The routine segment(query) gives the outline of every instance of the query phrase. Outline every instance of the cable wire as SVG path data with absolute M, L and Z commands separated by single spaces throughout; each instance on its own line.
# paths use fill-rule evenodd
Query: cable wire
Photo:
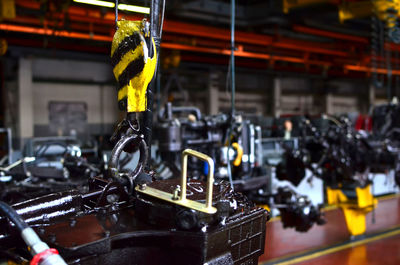
M 118 7 L 119 3 L 118 5 L 118 0 L 115 0 L 115 26 L 117 31 L 118 29 L 118 22 L 117 24 L 118 20 Z
M 235 54 L 234 56 L 235 48 L 235 9 L 236 5 L 235 0 L 231 0 L 231 46 L 230 67 L 231 72 L 230 70 L 231 83 L 230 81 L 231 89 L 231 111 L 230 124 L 228 136 L 227 162 L 227 167 L 229 180 L 232 190 L 234 190 L 233 180 L 232 176 L 232 172 L 231 163 L 229 159 L 229 155 L 231 148 L 231 135 L 233 128 L 234 119 L 235 111 Z
M 164 15 L 165 11 L 165 0 L 163 0 L 162 5 L 163 5 L 162 7 L 161 18 L 159 28 L 159 36 L 160 40 L 162 38 L 162 34 L 164 19 L 165 13 Z
M 21 232 L 25 229 L 29 227 L 25 221 L 22 218 L 16 211 L 16 210 L 4 202 L 0 201 L 0 210 L 9 220 L 13 222 L 19 231 Z

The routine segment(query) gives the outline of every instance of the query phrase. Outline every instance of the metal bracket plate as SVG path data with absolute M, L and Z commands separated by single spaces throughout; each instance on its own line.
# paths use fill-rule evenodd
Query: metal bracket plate
M 181 191 L 179 196 L 177 192 L 173 194 L 156 189 L 151 187 L 143 186 L 142 187 L 138 186 L 135 189 L 137 192 L 145 194 L 168 202 L 189 208 L 198 211 L 210 214 L 213 214 L 217 212 L 216 208 L 212 206 L 212 198 L 214 178 L 214 162 L 211 157 L 197 151 L 190 149 L 185 149 L 182 154 L 182 164 Z M 187 161 L 189 155 L 193 156 L 208 163 L 208 167 L 209 169 L 207 177 L 206 202 L 204 204 L 196 201 L 190 200 L 186 198 L 187 178 Z

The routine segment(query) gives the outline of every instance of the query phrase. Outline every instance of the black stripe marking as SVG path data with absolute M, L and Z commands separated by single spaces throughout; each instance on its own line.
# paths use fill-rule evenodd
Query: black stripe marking
M 141 42 L 140 33 L 136 32 L 132 34 L 134 35 L 130 35 L 126 37 L 125 38 L 118 46 L 113 55 L 111 59 L 111 63 L 113 68 L 119 63 L 124 55 L 131 50 L 135 50 L 137 46 L 139 46 Z
M 129 83 L 129 80 L 133 78 L 142 72 L 144 68 L 144 58 L 143 56 L 139 56 L 138 58 L 131 62 L 130 63 L 124 70 L 118 78 L 119 82 L 119 90 L 121 89 Z
M 118 105 L 120 110 L 123 111 L 127 110 L 127 97 L 126 97 L 122 98 L 122 99 L 118 101 Z

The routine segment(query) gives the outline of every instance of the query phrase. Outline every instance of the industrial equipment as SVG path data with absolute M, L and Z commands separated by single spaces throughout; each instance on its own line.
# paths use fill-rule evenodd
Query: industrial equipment
M 76 189 L 82 191 L 87 191 L 88 187 L 87 182 L 89 177 L 97 176 L 104 173 L 105 167 L 104 161 L 100 158 L 87 157 L 83 156 L 81 146 L 75 138 L 71 137 L 48 137 L 44 138 L 33 138 L 26 142 L 21 159 L 9 165 L 0 168 L 0 188 L 1 192 L 0 199 L 5 202 L 10 203 L 16 203 L 25 200 L 48 194 L 52 192 L 63 191 L 70 189 Z M 127 163 L 125 158 L 121 162 L 122 166 Z
M 229 163 L 233 164 L 232 177 L 232 183 L 235 190 L 248 193 L 255 190 L 262 188 L 268 184 L 268 177 L 267 170 L 262 167 L 261 136 L 261 129 L 238 115 L 235 118 L 232 132 L 228 136 L 228 130 L 230 126 L 230 120 L 228 116 L 224 114 L 209 116 L 203 116 L 198 108 L 192 107 L 176 107 L 168 103 L 165 108 L 161 109 L 156 127 L 156 131 L 159 148 L 160 159 L 170 168 L 170 172 L 178 172 L 180 168 L 180 153 L 187 148 L 191 148 L 209 154 L 215 161 L 216 166 L 215 175 L 217 179 L 225 180 L 229 181 L 227 165 Z M 207 173 L 208 169 L 207 164 L 197 160 L 192 160 L 190 166 L 190 178 L 199 179 Z M 228 137 L 230 137 L 232 142 L 232 146 L 228 148 Z M 170 177 L 166 174 L 165 178 Z
M 344 211 L 348 228 L 351 235 L 355 236 L 363 234 L 366 230 L 365 215 L 376 207 L 377 201 L 371 192 L 372 179 L 370 173 L 386 173 L 390 170 L 395 170 L 398 166 L 398 150 L 396 140 L 389 135 L 396 132 L 396 124 L 392 111 L 397 108 L 394 106 L 387 106 L 374 109 L 374 131 L 370 136 L 365 132 L 356 132 L 348 119 L 344 118 L 338 120 L 333 117 L 324 116 L 324 118 L 331 121 L 331 125 L 325 131 L 317 130 L 308 119 L 303 122 L 303 137 L 301 137 L 298 149 L 287 148 L 283 161 L 277 166 L 277 177 L 281 180 L 287 180 L 296 185 L 305 177 L 305 169 L 310 169 L 314 176 L 321 178 L 326 186 L 326 203 L 340 206 Z
M 114 57 L 120 53 L 113 66 L 120 86 L 119 104 L 128 110 L 128 115 L 120 124 L 113 137 L 115 144 L 108 163 L 109 171 L 101 176 L 89 176 L 88 192 L 72 190 L 50 194 L 13 205 L 14 215 L 5 215 L 0 220 L 0 257 L 2 261 L 21 263 L 31 260 L 31 255 L 28 251 L 31 247 L 30 241 L 22 242 L 20 234 L 22 229 L 22 238 L 26 238 L 23 231 L 27 229 L 38 244 L 43 247 L 39 252 L 45 252 L 48 245 L 57 249 L 65 261 L 71 264 L 258 264 L 258 257 L 264 252 L 266 222 L 268 218 L 268 212 L 256 206 L 240 193 L 234 192 L 228 182 L 219 180 L 214 182 L 214 160 L 205 154 L 189 149 L 183 151 L 182 156 L 181 179 L 158 180 L 157 175 L 148 168 L 149 138 L 151 141 L 151 86 L 149 86 L 154 74 L 161 32 L 156 26 L 159 18 L 159 1 L 152 1 L 150 25 L 145 21 L 136 23 L 126 21 L 119 23 L 112 51 Z M 207 163 L 207 179 L 203 180 L 187 179 L 187 165 L 189 155 Z M 124 150 L 130 153 L 139 151 L 139 159 L 134 170 L 127 172 L 120 172 L 119 167 L 120 156 Z M 37 264 L 63 264 L 62 259 L 51 260 L 58 256 L 53 252 L 41 260 L 33 259 Z M 130 51 L 133 47 L 135 56 L 124 59 L 121 49 Z M 26 222 L 19 230 L 10 220 L 19 225 L 17 215 Z M 143 59 L 145 65 L 149 60 L 150 68 L 146 70 L 146 65 L 142 68 L 129 66 L 143 63 Z M 144 111 L 143 119 L 137 119 L 137 114 Z M 129 39 L 139 37 L 140 45 Z M 27 225 L 35 229 L 42 242 Z M 132 70 L 139 70 L 134 76 Z
M 243 196 L 232 191 L 228 183 L 224 182 L 214 183 L 212 171 L 209 172 L 207 183 L 188 180 L 184 169 L 181 180 L 170 180 L 152 181 L 152 176 L 142 170 L 146 160 L 146 150 L 140 147 L 141 159 L 134 171 L 129 174 L 117 174 L 117 179 L 108 180 L 104 178 L 92 177 L 89 181 L 89 193 L 70 191 L 56 193 L 17 204 L 12 206 L 26 222 L 37 231 L 39 235 L 48 245 L 56 247 L 62 256 L 68 263 L 95 264 L 218 264 L 222 262 L 226 264 L 257 264 L 258 256 L 263 253 L 265 240 L 265 224 L 268 218 L 267 211 L 255 206 Z M 29 260 L 29 255 L 25 250 L 15 228 L 2 217 L 0 228 L 2 235 L 0 245 L 3 250 L 2 258 L 9 260 Z M 114 150 L 114 158 L 118 158 L 123 148 L 131 142 L 139 142 L 143 148 L 144 140 L 135 135 L 122 138 Z M 212 159 L 195 151 L 186 150 L 183 156 L 193 155 L 200 159 L 205 159 L 212 170 L 213 164 Z M 116 173 L 115 160 L 111 158 L 110 163 L 111 172 Z
M 160 111 L 156 128 L 156 137 L 160 161 L 156 169 L 160 178 L 169 179 L 179 174 L 181 167 L 180 153 L 187 148 L 189 148 L 209 154 L 215 160 L 215 179 L 230 181 L 228 165 L 232 163 L 231 184 L 234 189 L 244 194 L 255 203 L 268 207 L 267 209 L 278 209 L 281 215 L 288 218 L 282 218 L 285 227 L 292 227 L 301 232 L 308 231 L 314 223 L 320 224 L 324 223 L 322 214 L 318 206 L 313 206 L 310 200 L 305 196 L 301 196 L 288 188 L 272 190 L 272 169 L 264 164 L 261 134 L 261 129 L 240 115 L 236 115 L 231 131 L 231 123 L 228 115 L 222 114 L 207 116 L 202 115 L 199 109 L 194 107 L 176 107 L 169 103 Z M 210 170 L 208 164 L 194 157 L 190 162 L 188 168 L 188 176 L 194 180 L 203 180 Z M 232 144 L 228 147 L 228 137 Z M 295 170 L 295 166 L 290 168 Z

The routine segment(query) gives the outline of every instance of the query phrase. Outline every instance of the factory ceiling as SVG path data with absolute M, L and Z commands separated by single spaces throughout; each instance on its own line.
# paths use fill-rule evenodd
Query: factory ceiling
M 385 75 L 389 70 L 379 62 L 384 60 L 384 54 L 372 54 L 371 49 L 371 1 L 367 0 L 268 0 L 238 1 L 237 7 L 236 54 L 239 66 L 254 68 L 266 68 L 279 72 L 297 72 L 322 75 L 328 77 L 335 76 L 367 77 L 371 75 L 372 70 Z M 0 36 L 7 41 L 9 46 L 22 46 L 74 50 L 85 52 L 107 54 L 110 48 L 110 43 L 115 30 L 114 13 L 112 8 L 94 6 L 73 1 L 53 0 L 41 1 L 13 0 L 1 2 L 14 3 L 15 13 L 3 15 L 0 27 Z M 230 33 L 229 29 L 230 11 L 230 1 L 204 0 L 185 1 L 181 0 L 168 0 L 162 46 L 163 50 L 179 51 L 180 60 L 194 62 L 227 65 L 230 52 Z M 396 75 L 400 74 L 397 56 L 400 47 L 392 41 L 382 40 L 382 47 L 395 55 L 391 60 L 391 74 Z M 144 14 L 120 11 L 120 18 L 132 20 L 142 19 Z M 149 1 L 118 1 L 123 4 L 131 4 L 149 6 Z M 374 56 L 379 65 L 372 69 L 372 60 Z

